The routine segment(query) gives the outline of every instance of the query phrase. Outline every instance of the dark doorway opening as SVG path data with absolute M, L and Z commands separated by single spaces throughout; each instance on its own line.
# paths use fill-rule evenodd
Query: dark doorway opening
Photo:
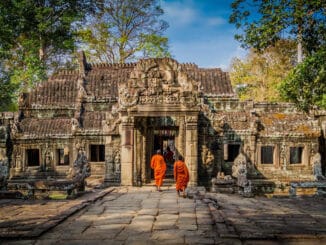
M 39 166 L 40 164 L 40 156 L 39 149 L 27 149 L 27 165 L 30 166 L 34 167 L 35 166 Z
M 175 136 L 163 135 L 154 135 L 153 155 L 154 154 L 155 154 L 158 149 L 160 149 L 163 156 L 167 165 L 166 178 L 173 178 L 173 167 L 175 159 L 176 154 L 175 141 Z M 152 174 L 152 179 L 153 177 L 153 172 Z

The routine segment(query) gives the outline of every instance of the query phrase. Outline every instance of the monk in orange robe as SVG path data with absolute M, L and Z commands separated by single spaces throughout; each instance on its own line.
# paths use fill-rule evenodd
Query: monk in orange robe
M 185 190 L 189 181 L 189 172 L 187 167 L 183 160 L 183 157 L 181 156 L 178 157 L 179 160 L 174 163 L 174 178 L 176 182 L 176 190 L 178 194 L 178 196 L 180 195 L 180 191 L 184 192 L 183 193 L 183 197 L 186 197 Z
M 161 191 L 161 187 L 163 183 L 163 180 L 165 176 L 166 168 L 166 164 L 160 150 L 159 151 L 158 149 L 156 154 L 152 156 L 151 161 L 151 167 L 154 171 L 155 184 L 157 188 L 158 191 Z

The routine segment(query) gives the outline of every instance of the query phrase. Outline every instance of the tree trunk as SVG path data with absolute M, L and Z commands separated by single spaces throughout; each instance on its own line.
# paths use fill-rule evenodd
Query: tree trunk
M 298 63 L 301 63 L 303 59 L 303 44 L 302 46 L 303 39 L 302 41 L 303 37 L 302 35 L 303 29 L 303 18 L 302 14 L 303 8 L 303 4 L 301 0 L 299 0 L 297 3 L 297 23 L 298 27 L 297 40 L 297 59 Z
M 298 63 L 301 63 L 303 60 L 303 52 L 302 48 L 303 50 L 302 39 L 302 31 L 300 26 L 299 25 L 299 30 L 297 40 L 297 59 Z
M 45 49 L 42 37 L 40 35 L 39 39 L 40 39 L 39 56 L 39 60 L 43 63 L 45 58 Z
M 42 45 L 39 49 L 39 59 L 42 63 L 44 61 L 45 51 L 44 52 L 44 48 Z

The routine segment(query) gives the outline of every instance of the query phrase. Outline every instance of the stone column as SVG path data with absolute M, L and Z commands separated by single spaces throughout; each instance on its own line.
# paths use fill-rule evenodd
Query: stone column
M 127 186 L 133 184 L 133 160 L 134 131 L 134 118 L 125 116 L 123 118 L 122 116 L 121 133 L 121 185 Z
M 280 169 L 280 148 L 279 144 L 275 144 L 275 148 L 273 157 L 274 161 L 274 164 L 275 168 Z
M 146 134 L 148 133 L 146 132 L 145 131 L 145 135 L 142 136 L 142 149 L 141 166 L 142 170 L 141 175 L 142 183 L 146 183 L 147 179 L 146 168 L 147 163 L 146 154 L 147 154 L 146 149 L 147 143 L 148 145 Z
M 185 121 L 184 117 L 179 117 L 178 121 L 179 125 L 178 134 L 175 144 L 176 142 L 176 148 L 178 152 L 178 154 L 181 154 L 184 158 L 185 156 L 185 148 L 184 144 L 185 130 Z
M 197 186 L 198 182 L 198 131 L 197 127 L 198 121 L 198 116 L 187 116 L 186 119 L 186 136 L 185 157 L 185 161 L 189 169 L 190 178 L 189 185 L 190 187 Z
M 143 185 L 142 184 L 142 159 L 143 151 L 142 147 L 143 147 L 142 141 L 142 137 L 141 133 L 139 129 L 135 129 L 134 132 L 134 174 L 133 181 L 134 179 L 134 185 L 139 186 Z
M 145 152 L 146 156 L 145 156 L 147 161 L 146 162 L 146 179 L 148 183 L 151 181 L 151 173 L 152 171 L 150 166 L 150 162 L 152 155 L 152 150 L 154 142 L 154 135 L 153 128 L 149 128 L 151 129 L 147 129 L 147 135 L 145 143 L 144 141 L 145 147 Z

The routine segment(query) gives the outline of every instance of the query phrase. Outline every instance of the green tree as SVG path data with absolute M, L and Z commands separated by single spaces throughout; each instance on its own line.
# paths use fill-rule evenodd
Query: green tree
M 77 21 L 82 20 L 86 11 L 90 10 L 90 1 L 78 0 L 4 0 L 0 2 L 0 26 L 2 27 L 0 31 L 0 74 L 4 77 L 9 77 L 11 85 L 20 91 L 31 87 L 40 81 L 44 80 L 49 72 L 53 71 L 57 67 L 67 62 L 69 56 L 73 51 L 75 46 L 74 29 L 77 25 Z
M 325 85 L 325 68 L 322 63 L 325 59 L 324 52 L 326 48 L 326 2 L 323 0 L 312 0 L 308 1 L 300 0 L 277 0 L 273 1 L 257 0 L 235 0 L 232 4 L 233 13 L 230 17 L 230 22 L 235 24 L 238 29 L 242 29 L 242 33 L 235 36 L 241 43 L 245 47 L 250 47 L 262 51 L 269 47 L 274 45 L 279 40 L 284 37 L 294 39 L 297 44 L 297 60 L 299 64 L 279 86 L 279 92 L 282 99 L 296 103 L 297 107 L 306 111 L 315 106 L 319 106 L 324 108 L 325 92 L 323 82 Z M 304 63 L 300 64 L 304 56 L 305 58 Z M 322 57 L 324 60 L 317 60 Z
M 239 29 L 242 29 L 243 33 L 235 36 L 237 40 L 241 42 L 244 47 L 252 47 L 258 50 L 262 50 L 274 44 L 279 39 L 292 37 L 297 40 L 298 50 L 298 62 L 302 61 L 303 49 L 307 56 L 320 48 L 318 47 L 325 45 L 326 19 L 325 20 L 326 2 L 323 0 L 311 0 L 307 1 L 301 0 L 277 0 L 273 1 L 257 0 L 234 0 L 231 6 L 233 10 L 229 20 Z
M 253 49 L 251 49 L 246 57 L 242 60 L 237 58 L 233 60 L 230 69 L 230 75 L 232 84 L 235 88 L 240 99 L 243 100 L 250 99 L 256 101 L 279 101 L 281 98 L 278 89 L 277 90 L 279 84 L 286 76 L 293 67 L 294 62 L 296 55 L 295 43 L 290 40 L 279 40 L 274 47 L 270 46 L 262 52 L 258 52 Z
M 296 68 L 291 71 L 289 75 L 281 84 L 279 89 L 283 98 L 290 101 L 294 102 L 301 110 L 308 111 L 316 106 L 321 108 L 326 109 L 326 67 L 325 63 L 326 59 L 326 47 L 316 52 L 312 55 L 308 57 L 300 64 Z
M 124 63 L 140 57 L 160 57 L 169 56 L 168 47 L 168 39 L 162 35 L 168 26 L 167 23 L 158 18 L 164 13 L 157 0 L 104 0 L 98 1 L 96 11 L 94 15 L 90 17 L 87 25 L 79 31 L 80 43 L 80 47 L 85 50 L 87 55 L 91 61 L 95 62 Z
M 15 110 L 17 109 L 15 104 L 12 103 L 14 99 L 15 95 L 15 90 L 17 89 L 14 84 L 13 85 L 10 81 L 10 75 L 7 73 L 0 73 L 0 92 L 1 90 L 0 97 L 0 111 Z

